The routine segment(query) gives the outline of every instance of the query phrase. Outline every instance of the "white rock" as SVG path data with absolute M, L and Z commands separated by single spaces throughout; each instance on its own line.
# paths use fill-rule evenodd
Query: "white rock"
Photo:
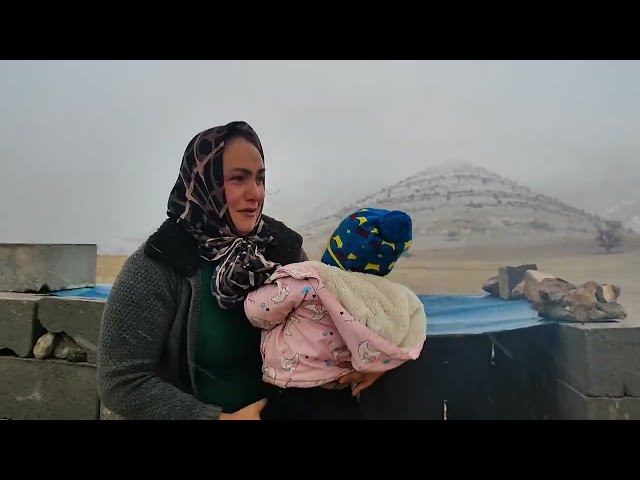
M 33 351 L 35 358 L 40 359 L 44 359 L 48 357 L 53 353 L 55 345 L 56 339 L 55 334 L 51 333 L 46 333 L 39 338 L 34 347 Z

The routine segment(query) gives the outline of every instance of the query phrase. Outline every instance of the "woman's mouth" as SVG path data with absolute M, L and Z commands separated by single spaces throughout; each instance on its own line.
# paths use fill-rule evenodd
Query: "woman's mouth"
M 256 215 L 257 211 L 257 209 L 243 209 L 238 212 L 245 216 L 250 217 L 252 217 Z

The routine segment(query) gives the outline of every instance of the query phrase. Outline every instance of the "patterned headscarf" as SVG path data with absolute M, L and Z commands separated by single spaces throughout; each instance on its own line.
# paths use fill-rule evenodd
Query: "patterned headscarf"
M 220 261 L 211 282 L 211 290 L 220 307 L 227 309 L 239 308 L 249 290 L 259 288 L 279 265 L 266 259 L 263 255 L 266 245 L 273 240 L 260 212 L 255 228 L 249 235 L 241 236 L 235 232 L 224 193 L 223 160 L 222 156 L 225 142 L 236 137 L 243 137 L 254 145 L 264 160 L 262 145 L 255 131 L 246 122 L 232 122 L 226 125 L 208 129 L 194 136 L 185 149 L 179 175 L 169 197 L 167 214 L 185 228 L 197 241 L 200 256 L 207 261 Z

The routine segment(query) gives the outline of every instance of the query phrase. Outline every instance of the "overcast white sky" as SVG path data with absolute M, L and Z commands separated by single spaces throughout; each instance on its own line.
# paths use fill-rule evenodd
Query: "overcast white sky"
M 640 166 L 640 62 L 584 61 L 164 61 L 1 61 L 0 70 L 0 241 L 85 242 L 114 245 L 126 238 L 143 238 L 165 218 L 166 199 L 174 182 L 186 143 L 199 130 L 234 120 L 247 120 L 260 135 L 266 153 L 268 192 L 266 212 L 295 227 L 429 166 L 455 159 L 476 163 L 539 191 L 594 211 L 619 201 L 640 198 Z

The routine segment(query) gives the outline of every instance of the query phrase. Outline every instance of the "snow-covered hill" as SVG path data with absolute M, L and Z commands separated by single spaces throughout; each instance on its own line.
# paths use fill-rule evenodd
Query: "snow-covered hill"
M 404 210 L 412 215 L 414 224 L 414 236 L 419 237 L 429 236 L 449 241 L 479 239 L 521 238 L 526 239 L 585 234 L 593 234 L 595 224 L 601 221 L 599 217 L 566 204 L 558 200 L 535 192 L 528 188 L 481 167 L 468 163 L 455 163 L 425 169 L 401 181 L 357 201 L 339 211 L 303 226 L 300 231 L 307 239 L 326 238 L 345 215 L 358 208 L 369 207 Z

